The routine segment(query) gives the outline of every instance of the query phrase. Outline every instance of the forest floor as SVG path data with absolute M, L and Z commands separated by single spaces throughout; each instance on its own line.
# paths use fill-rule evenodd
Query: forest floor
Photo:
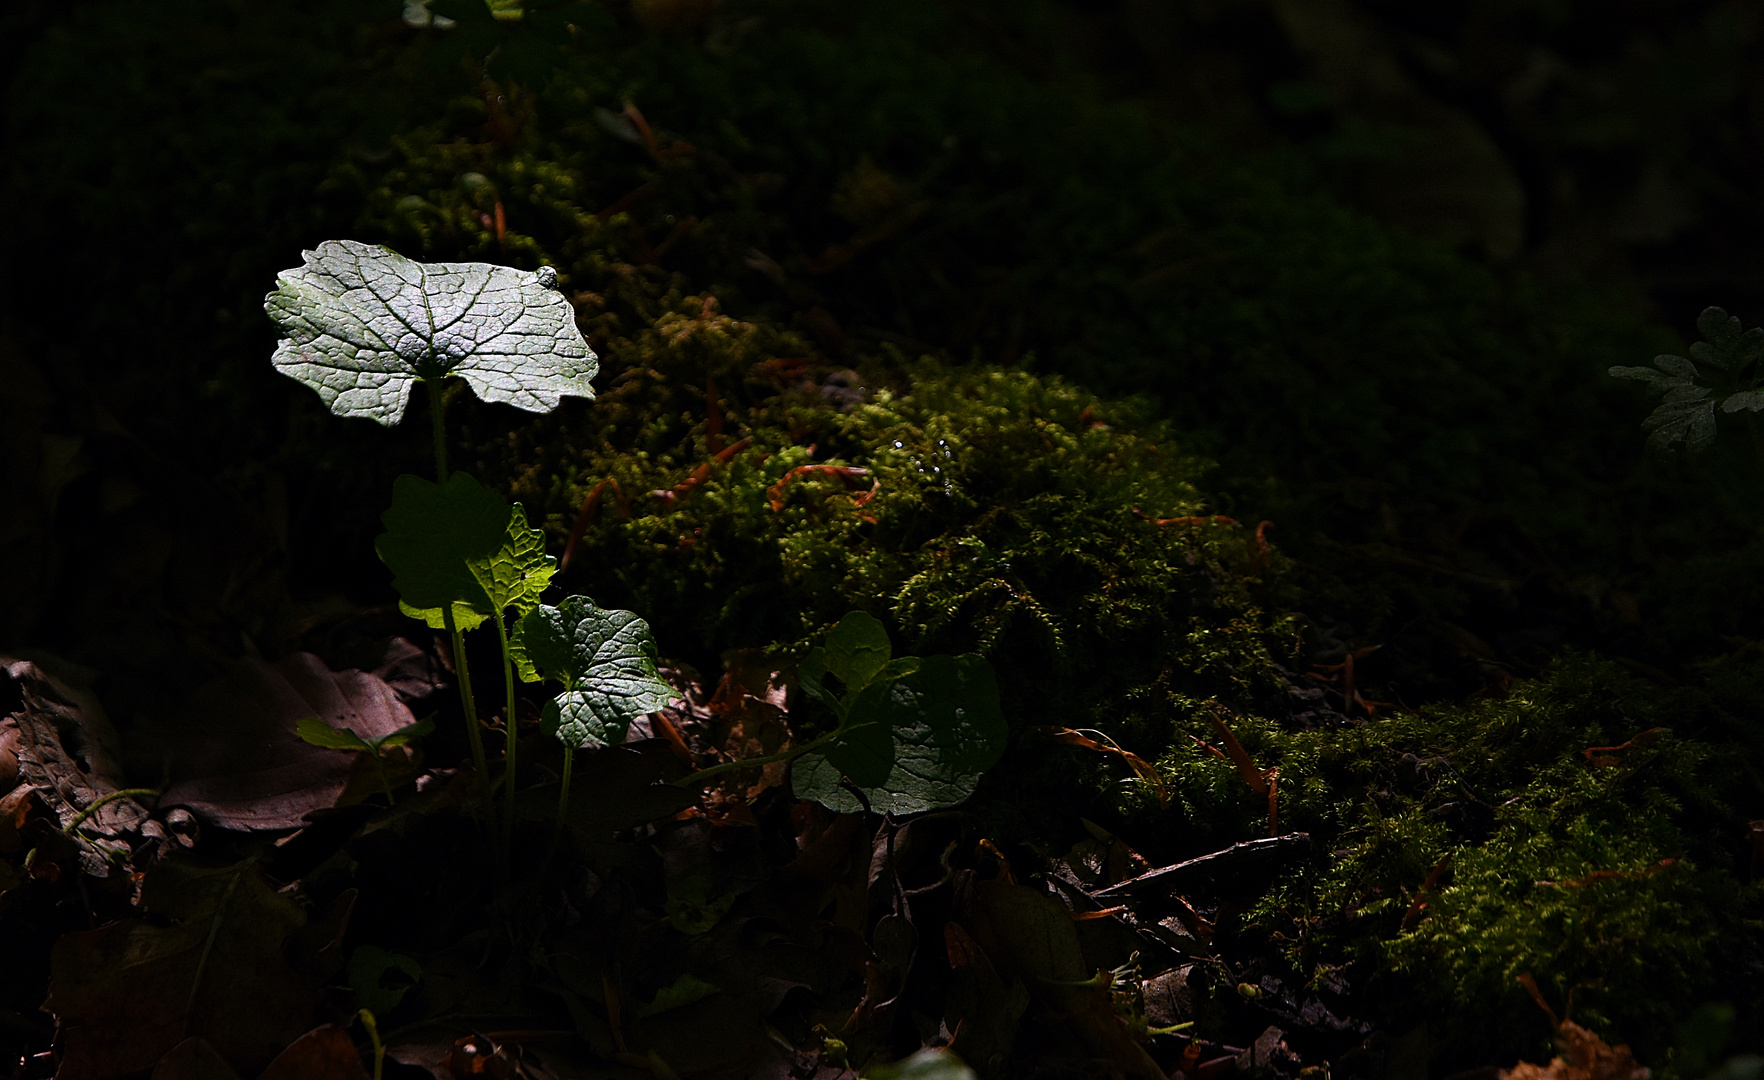
M 1496 76 L 1463 61 L 1456 96 L 1416 72 L 1431 28 L 1349 5 L 1319 23 L 1273 1 L 1227 15 L 1182 4 L 1176 29 L 1124 7 L 641 2 L 413 5 L 369 19 L 343 1 L 297 12 L 188 0 L 142 38 L 111 2 L 20 18 L 32 35 L 6 97 L 13 192 L 33 210 L 12 240 L 0 348 L 0 1067 L 21 1080 L 345 1078 L 1291 1077 L 1756 1080 L 1764 1042 L 1764 513 L 1745 403 L 1764 370 L 1753 296 L 1703 320 L 1691 349 L 1685 260 L 1736 266 L 1714 230 L 1605 192 L 1549 230 L 1527 162 L 1590 178 L 1601 160 L 1512 93 L 1509 131 L 1474 103 Z M 520 408 L 480 401 L 457 378 L 394 427 L 351 419 L 277 372 L 265 297 L 308 248 L 345 236 L 430 262 L 494 263 L 545 283 L 599 361 L 593 395 Z M 435 475 L 437 449 L 516 521 L 533 590 L 456 639 L 387 553 L 407 475 Z M 1634 25 L 1576 53 L 1573 28 L 1484 20 L 1463 57 L 1560 53 L 1560 109 L 1613 109 L 1613 132 L 1671 128 L 1624 94 L 1581 93 L 1589 80 L 1685 79 L 1685 125 L 1740 107 L 1758 39 Z M 558 720 L 570 703 L 498 635 L 577 598 L 638 617 L 631 672 L 665 681 L 667 705 L 580 736 Z M 871 776 L 837 751 L 870 672 L 839 635 L 854 616 L 875 628 L 901 771 Z M 1640 186 L 1745 170 L 1702 127 L 1696 151 L 1635 138 L 1615 149 Z M 1662 354 L 1682 405 L 1646 450 L 1648 394 L 1605 373 Z M 1341 49 L 1378 58 L 1382 90 L 1343 75 Z M 1672 42 L 1671 64 L 1621 47 L 1628 32 Z M 1677 249 L 1622 238 L 1684 229 Z

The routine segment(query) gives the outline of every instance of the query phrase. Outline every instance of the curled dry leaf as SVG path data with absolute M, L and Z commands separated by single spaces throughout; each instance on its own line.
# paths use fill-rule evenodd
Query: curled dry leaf
M 54 675 L 34 661 L 0 657 L 0 670 L 19 693 L 20 706 L 7 720 L 15 734 L 14 749 L 18 764 L 17 783 L 37 787 L 40 798 L 54 811 L 62 828 L 71 825 L 88 807 L 126 787 L 115 749 L 117 739 L 94 695 Z M 129 799 L 118 798 L 104 804 L 81 823 L 82 835 L 119 841 L 136 834 L 147 819 L 147 811 Z M 97 876 L 106 876 L 109 864 L 103 853 L 95 849 L 82 851 L 82 869 Z
M 275 830 L 301 827 L 308 813 L 338 805 L 350 790 L 352 772 L 372 763 L 358 763 L 356 754 L 309 745 L 295 733 L 301 718 L 316 717 L 333 728 L 352 731 L 363 738 L 388 735 L 415 721 L 392 687 L 374 676 L 353 669 L 334 673 L 312 654 L 296 653 L 272 665 L 254 660 L 242 661 L 233 671 L 198 690 L 175 724 L 152 731 L 139 753 L 160 759 L 171 770 L 172 782 L 160 798 L 160 806 L 184 806 L 212 824 L 240 830 Z M 378 783 L 363 771 L 361 791 L 374 790 Z

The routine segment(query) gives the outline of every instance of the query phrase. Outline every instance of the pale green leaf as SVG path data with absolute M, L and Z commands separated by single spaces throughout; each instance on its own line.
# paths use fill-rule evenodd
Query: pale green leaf
M 377 750 L 389 749 L 409 744 L 416 739 L 424 737 L 432 733 L 434 729 L 434 719 L 425 719 L 400 728 L 393 732 L 366 740 Z
M 556 559 L 544 552 L 544 536 L 541 530 L 529 528 L 523 507 L 516 503 L 509 518 L 503 545 L 486 561 L 469 563 L 473 575 L 489 598 L 494 610 L 499 613 L 512 607 L 519 613 L 524 613 L 537 605 L 556 568 Z
M 879 621 L 865 613 L 854 611 L 845 615 L 829 634 L 822 649 L 822 663 L 826 671 L 841 680 L 845 685 L 848 695 L 862 689 L 875 677 L 890 660 L 891 646 L 885 629 Z
M 279 273 L 276 290 L 266 297 L 265 310 L 286 334 L 271 360 L 280 371 L 313 388 L 336 415 L 367 417 L 388 426 L 402 419 L 414 382 L 423 378 L 461 377 L 480 398 L 542 413 L 556 408 L 563 394 L 590 398 L 598 361 L 575 324 L 573 307 L 554 287 L 557 273 L 547 266 L 536 273 L 482 263 L 418 263 L 383 247 L 351 241 L 328 241 L 303 254 L 303 266 Z
M 351 730 L 335 728 L 316 717 L 303 717 L 296 721 L 296 733 L 301 740 L 309 744 L 323 748 L 350 751 L 368 751 L 374 748 Z
M 899 1062 L 871 1067 L 864 1073 L 863 1080 L 976 1080 L 976 1073 L 949 1049 L 928 1047 Z

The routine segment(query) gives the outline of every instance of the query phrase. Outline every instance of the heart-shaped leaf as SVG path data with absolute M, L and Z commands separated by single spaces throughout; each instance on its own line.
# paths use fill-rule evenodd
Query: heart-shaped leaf
M 829 634 L 824 645 L 811 650 L 799 667 L 798 682 L 804 692 L 830 709 L 842 718 L 856 694 L 872 681 L 889 662 L 892 650 L 886 631 L 880 622 L 866 613 L 856 611 L 846 614 Z M 826 674 L 832 674 L 845 685 L 845 693 L 843 702 L 821 683 Z
M 659 676 L 657 668 L 658 649 L 646 622 L 629 611 L 599 609 L 588 597 L 574 596 L 557 607 L 538 606 L 518 621 L 510 647 L 516 667 L 527 681 L 551 680 L 563 683 L 565 690 L 544 708 L 543 724 L 567 745 L 584 749 L 622 743 L 632 720 L 665 706 L 676 694 Z
M 793 788 L 798 797 L 815 800 L 840 813 L 861 809 L 858 799 L 840 786 L 841 775 L 863 790 L 872 810 L 901 815 L 957 805 L 970 796 L 981 774 L 1001 757 L 1008 734 L 992 669 L 979 655 L 927 657 L 910 670 L 887 668 L 851 702 L 847 724 L 851 730 L 870 733 L 842 745 L 838 738 L 823 751 L 807 752 L 792 765 Z M 891 743 L 886 776 L 872 782 L 880 756 L 873 733 L 886 730 Z
M 594 397 L 590 381 L 598 369 L 597 359 L 576 326 L 572 306 L 555 288 L 556 271 L 547 266 L 534 273 L 483 263 L 418 263 L 385 248 L 352 241 L 328 241 L 303 254 L 303 266 L 281 272 L 264 309 L 286 334 L 271 360 L 280 371 L 312 387 L 337 416 L 365 416 L 389 427 L 402 419 L 415 380 L 462 377 L 480 398 L 541 413 L 555 409 L 563 395 Z
M 437 629 L 445 627 L 445 607 L 452 605 L 456 630 L 470 630 L 487 618 L 513 607 L 522 612 L 536 605 L 555 568 L 555 560 L 543 552 L 543 533 L 528 527 L 522 507 L 510 504 L 466 473 L 455 472 L 443 486 L 406 473 L 395 481 L 392 505 L 381 517 L 387 531 L 376 540 L 376 552 L 394 573 L 394 585 L 401 597 L 401 610 Z
M 528 527 L 523 506 L 515 504 L 510 515 L 503 545 L 485 562 L 474 561 L 468 564 L 473 576 L 490 600 L 494 611 L 499 613 L 512 607 L 521 614 L 537 606 L 556 569 L 556 559 L 544 553 L 544 532 Z

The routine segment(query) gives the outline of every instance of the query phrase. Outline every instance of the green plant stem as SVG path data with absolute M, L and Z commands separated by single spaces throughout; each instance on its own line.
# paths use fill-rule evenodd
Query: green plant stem
M 564 753 L 559 800 L 554 825 L 543 862 L 540 876 L 542 880 L 546 877 L 561 840 L 573 773 L 573 756 L 575 748 L 565 743 L 563 747 Z
M 675 786 L 690 787 L 703 787 L 707 781 L 727 774 L 754 767 L 760 767 L 777 762 L 790 760 L 831 741 L 837 733 L 837 729 L 801 746 L 759 757 L 724 762 L 693 773 L 674 782 Z
M 115 791 L 107 794 L 94 801 L 83 810 L 63 829 L 64 833 L 71 835 L 82 824 L 101 808 L 109 803 L 119 799 L 149 796 L 157 796 L 161 793 L 157 789 L 135 788 Z
M 574 748 L 566 743 L 563 748 L 564 753 L 559 800 L 553 835 L 553 844 L 555 844 L 564 824 L 573 773 L 573 758 Z
M 444 419 L 445 397 L 441 378 L 425 378 L 423 381 L 428 390 L 433 438 L 434 455 L 438 482 L 445 484 L 448 477 Z
M 374 1058 L 373 1080 L 382 1080 L 385 1046 L 378 1031 L 376 1018 L 370 1010 L 364 1008 L 359 1010 L 358 1015 L 370 1039 L 373 1048 Z
M 494 837 L 494 805 L 491 797 L 489 771 L 473 696 L 462 632 L 457 628 L 451 603 L 442 606 L 445 626 L 451 637 L 459 690 L 465 719 L 474 768 L 477 774 L 484 825 L 488 833 Z
M 512 842 L 512 834 L 515 815 L 515 802 L 518 738 L 518 722 L 516 714 L 515 683 L 507 629 L 500 613 L 493 618 L 497 628 L 506 691 L 504 797 L 503 845 L 505 857 Z
M 384 791 L 388 797 L 388 807 L 395 806 L 395 796 L 389 782 L 389 777 L 383 760 L 377 747 L 368 752 L 373 755 L 373 761 Z

